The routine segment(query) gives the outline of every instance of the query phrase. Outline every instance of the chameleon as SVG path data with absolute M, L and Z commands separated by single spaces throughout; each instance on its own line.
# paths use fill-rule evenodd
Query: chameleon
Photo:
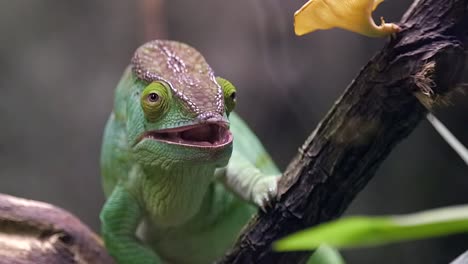
M 111 256 L 119 263 L 211 263 L 222 256 L 233 244 L 241 229 L 258 209 L 266 210 L 276 196 L 278 179 L 281 173 L 260 141 L 242 119 L 233 111 L 236 105 L 237 90 L 233 84 L 224 78 L 217 77 L 202 55 L 195 48 L 183 43 L 166 40 L 155 40 L 144 44 L 137 49 L 116 88 L 113 108 L 104 131 L 100 162 L 103 188 L 106 200 L 100 215 L 103 240 Z

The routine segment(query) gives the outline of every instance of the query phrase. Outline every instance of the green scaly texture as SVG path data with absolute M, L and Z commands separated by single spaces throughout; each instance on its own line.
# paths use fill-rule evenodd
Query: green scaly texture
M 106 246 L 118 263 L 205 263 L 209 263 L 222 256 L 233 243 L 241 228 L 256 210 L 255 206 L 265 206 L 276 192 L 276 178 L 280 173 L 254 134 L 236 114 L 227 112 L 224 106 L 222 113 L 214 111 L 216 120 L 226 121 L 230 118 L 230 129 L 235 139 L 233 143 L 222 147 L 202 148 L 164 142 L 144 137 L 145 133 L 201 124 L 206 121 L 200 116 L 209 111 L 210 102 L 218 99 L 207 96 L 202 113 L 196 112 L 176 90 L 172 88 L 172 83 L 162 82 L 167 89 L 160 96 L 168 106 L 157 116 L 157 109 L 151 112 L 151 118 L 145 113 L 151 105 L 142 96 L 154 81 L 141 78 L 132 66 L 127 68 L 116 89 L 114 107 L 105 129 L 101 157 L 102 181 L 107 200 L 101 213 L 102 231 Z M 183 44 L 167 41 L 158 41 L 157 46 L 167 49 L 169 53 L 152 54 L 157 61 L 161 56 L 168 64 L 191 61 L 186 56 L 202 56 Z M 226 80 L 212 78 L 208 75 L 203 82 L 211 82 L 217 87 L 233 89 Z M 157 73 L 163 80 L 171 65 Z M 170 62 L 171 56 L 177 57 L 180 61 Z M 230 100 L 228 91 L 222 101 Z M 192 76 L 189 68 L 185 73 L 188 77 Z M 181 46 L 185 49 L 178 53 Z
M 107 200 L 101 212 L 102 232 L 106 247 L 119 264 L 194 263 L 211 263 L 222 256 L 232 245 L 241 229 L 259 207 L 265 210 L 277 192 L 277 178 L 280 172 L 255 135 L 241 119 L 231 111 L 235 105 L 235 87 L 226 80 L 214 77 L 212 70 L 198 52 L 185 44 L 171 41 L 152 41 L 138 48 L 130 65 L 125 71 L 116 89 L 114 107 L 105 128 L 101 155 L 101 169 L 103 187 Z M 187 130 L 190 135 L 182 136 Z M 218 138 L 212 142 L 209 138 Z

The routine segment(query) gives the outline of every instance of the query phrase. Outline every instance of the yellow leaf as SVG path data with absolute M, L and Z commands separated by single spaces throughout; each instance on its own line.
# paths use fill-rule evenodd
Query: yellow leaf
M 310 0 L 294 14 L 294 25 L 296 35 L 303 35 L 317 30 L 321 30 L 337 27 L 371 37 L 383 37 L 400 31 L 400 27 L 392 23 L 385 23 L 382 17 L 380 26 L 376 25 L 372 18 L 372 13 L 383 0 Z

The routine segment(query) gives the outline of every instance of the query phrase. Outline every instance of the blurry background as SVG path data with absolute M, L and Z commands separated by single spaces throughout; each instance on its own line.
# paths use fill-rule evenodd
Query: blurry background
M 102 131 L 112 106 L 114 88 L 135 49 L 145 41 L 158 37 L 186 42 L 200 50 L 219 76 L 227 77 L 238 87 L 239 98 L 237 111 L 245 118 L 283 170 L 298 148 L 365 63 L 383 46 L 385 40 L 367 38 L 339 30 L 320 32 L 300 38 L 293 35 L 292 13 L 306 1 L 256 0 L 219 1 L 159 0 L 119 1 L 2 0 L 0 7 L 0 192 L 48 202 L 71 211 L 94 229 L 99 230 L 98 215 L 104 199 L 100 186 L 99 157 Z M 394 150 L 368 186 L 355 200 L 347 214 L 397 214 L 468 202 L 468 168 L 424 120 L 414 133 Z M 460 235 L 445 238 L 399 244 L 371 249 L 344 251 L 345 256 L 350 263 L 446 263 L 468 248 L 468 235 Z M 451 106 L 435 114 L 468 146 L 468 97 L 457 97 Z M 387 21 L 397 21 L 410 4 L 409 0 L 389 0 L 381 5 L 374 17 L 384 15 Z

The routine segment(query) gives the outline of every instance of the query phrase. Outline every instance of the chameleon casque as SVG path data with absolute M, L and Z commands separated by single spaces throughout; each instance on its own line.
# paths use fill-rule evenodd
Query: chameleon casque
M 213 71 L 200 53 L 188 45 L 174 41 L 156 40 L 147 43 L 138 48 L 116 89 L 114 107 L 105 129 L 101 157 L 102 181 L 107 200 L 100 214 L 103 238 L 110 253 L 118 263 L 210 263 L 222 256 L 233 243 L 243 226 L 256 210 L 256 206 L 264 209 L 276 194 L 279 171 L 255 135 L 233 111 L 236 101 L 236 89 L 230 82 L 214 75 Z

